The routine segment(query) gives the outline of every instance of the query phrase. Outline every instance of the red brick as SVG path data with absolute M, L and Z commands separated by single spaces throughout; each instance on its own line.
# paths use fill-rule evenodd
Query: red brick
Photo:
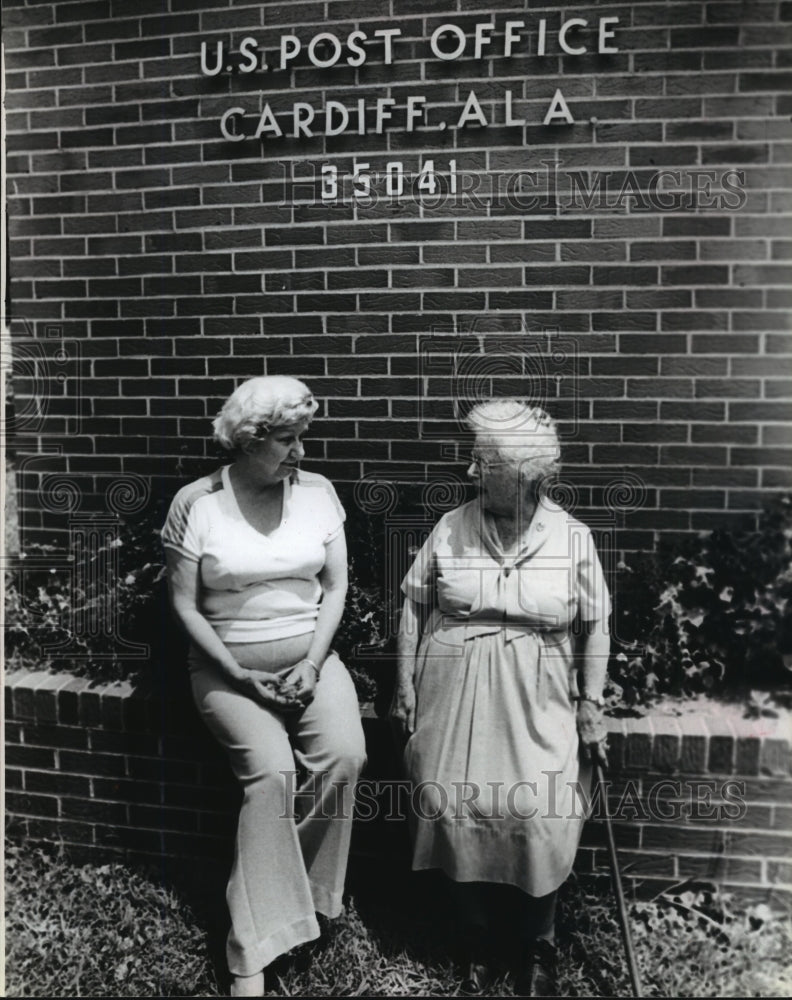
M 689 774 L 701 774 L 706 772 L 707 764 L 707 737 L 705 733 L 699 734 L 685 731 L 682 738 L 682 750 L 679 762 L 680 770 Z
M 123 755 L 116 755 L 93 753 L 86 753 L 64 750 L 59 753 L 60 767 L 70 773 L 89 775 L 103 775 L 124 777 L 125 772 L 125 763 Z
M 679 878 L 703 878 L 721 883 L 725 882 L 748 883 L 759 884 L 762 880 L 762 864 L 760 860 L 750 860 L 743 858 L 727 858 L 715 856 L 706 858 L 699 856 L 679 855 L 677 860 Z
M 792 752 L 789 741 L 780 739 L 768 738 L 762 741 L 760 757 L 760 775 L 788 775 L 792 770 Z
M 621 849 L 619 853 L 620 864 L 624 866 L 624 871 L 630 873 L 630 877 L 641 878 L 652 876 L 673 878 L 676 874 L 675 858 L 665 853 L 653 853 L 641 851 L 633 851 Z
M 162 794 L 162 788 L 160 783 L 143 781 L 139 779 L 117 779 L 94 777 L 91 781 L 94 798 L 108 801 L 125 802 L 160 803 Z
M 183 783 L 191 783 L 195 781 L 198 765 L 195 761 L 188 761 L 174 760 L 167 757 L 147 757 L 136 754 L 129 756 L 127 767 L 128 774 L 131 779 L 156 782 L 157 781 Z M 231 772 L 227 772 L 228 779 Z
M 645 768 L 650 764 L 652 755 L 652 736 L 648 733 L 634 733 L 627 733 L 624 755 L 625 768 L 630 771 L 640 770 Z
M 758 775 L 760 772 L 760 763 L 761 743 L 759 739 L 755 737 L 749 738 L 738 738 L 736 745 L 736 758 L 735 773 L 742 775 Z
M 81 727 L 64 724 L 62 719 L 60 725 L 34 724 L 26 723 L 24 727 L 24 739 L 26 745 L 42 747 L 55 748 L 86 749 L 88 744 L 86 731 Z M 68 681 L 68 675 L 62 675 L 63 681 Z
M 653 825 L 647 824 L 642 826 L 640 846 L 644 850 L 662 850 L 672 853 L 687 851 L 705 854 L 717 855 L 722 851 L 725 844 L 726 833 L 722 830 L 715 828 L 710 824 L 707 828 L 680 826 L 667 823 L 662 825 Z
M 767 878 L 770 883 L 775 883 L 792 884 L 792 864 L 776 862 L 769 862 L 767 865 Z
M 731 219 L 721 217 L 707 217 L 703 215 L 694 215 L 690 216 L 682 215 L 669 215 L 663 219 L 663 236 L 693 236 L 697 237 L 710 236 L 729 236 L 731 232 Z
M 655 770 L 672 772 L 676 770 L 680 761 L 682 739 L 680 734 L 655 732 L 652 749 L 652 766 Z
M 6 748 L 5 760 L 8 765 L 24 768 L 55 769 L 55 753 L 53 749 L 23 745 L 18 745 L 11 745 Z
M 792 833 L 763 833 L 754 831 L 746 832 L 731 830 L 728 835 L 728 850 L 735 854 L 785 860 L 790 857 L 792 850 Z
M 635 823 L 613 822 L 613 829 L 616 844 L 618 849 L 631 848 L 637 848 L 642 827 Z M 585 847 L 599 846 L 606 844 L 606 837 L 604 824 L 600 822 L 589 822 L 584 825 L 580 844 Z
M 732 774 L 734 767 L 735 739 L 731 736 L 721 735 L 713 735 L 710 739 L 708 768 L 712 773 Z
M 6 811 L 9 816 L 32 816 L 55 817 L 59 815 L 58 798 L 48 795 L 38 795 L 11 791 L 7 791 L 6 796 Z
M 69 845 L 68 854 L 70 860 L 74 860 L 70 845 L 76 844 L 92 845 L 94 841 L 93 829 L 92 825 L 61 820 L 43 819 L 30 819 L 25 820 L 25 825 L 28 837 L 34 840 L 43 840 L 57 843 L 59 846 L 65 843 Z M 96 864 L 99 859 L 93 852 L 89 850 L 88 859 L 92 863 Z
M 126 804 L 102 801 L 91 799 L 63 798 L 61 802 L 61 816 L 99 823 L 107 823 L 115 826 L 126 823 L 127 815 L 127 808 Z
M 198 832 L 198 815 L 194 810 L 175 809 L 142 805 L 131 805 L 130 810 L 130 823 L 139 828 L 161 831 L 183 831 L 189 833 Z
M 162 863 L 162 832 L 129 827 L 115 828 L 100 825 L 96 826 L 96 842 L 110 849 L 114 844 L 123 847 L 125 860 L 130 864 L 140 863 L 144 865 L 151 865 L 152 861 L 158 865 Z
M 60 772 L 27 770 L 25 774 L 25 791 L 49 794 L 57 796 L 71 795 L 86 798 L 90 798 L 90 780 L 86 777 L 76 776 Z
M 20 769 L 6 767 L 4 773 L 6 789 L 21 790 L 24 788 L 24 772 Z
M 576 113 L 600 117 L 595 134 L 588 122 L 557 132 L 532 123 L 523 134 L 536 156 L 528 161 L 502 127 L 466 131 L 457 155 L 463 180 L 532 168 L 548 152 L 560 153 L 559 197 L 569 170 L 606 170 L 615 185 L 623 182 L 632 163 L 636 183 L 647 186 L 653 164 L 689 164 L 699 143 L 702 162 L 751 163 L 748 211 L 576 214 L 552 204 L 527 215 L 495 197 L 491 210 L 458 200 L 425 212 L 414 200 L 372 207 L 298 205 L 296 221 L 282 162 L 221 143 L 212 114 L 223 105 L 212 82 L 189 75 L 196 10 L 178 2 L 165 22 L 149 2 L 141 10 L 158 39 L 135 38 L 140 21 L 88 17 L 56 27 L 80 32 L 72 38 L 42 23 L 44 6 L 17 11 L 7 46 L 11 100 L 22 99 L 24 118 L 12 112 L 11 168 L 30 175 L 18 176 L 11 221 L 17 240 L 36 235 L 36 246 L 13 246 L 18 260 L 29 261 L 12 292 L 32 296 L 22 285 L 37 280 L 37 298 L 14 303 L 35 320 L 67 316 L 97 368 L 80 386 L 94 398 L 91 431 L 129 440 L 128 467 L 152 475 L 144 447 L 168 454 L 168 434 L 187 430 L 185 467 L 199 471 L 201 392 L 215 405 L 241 375 L 290 365 L 339 377 L 341 416 L 404 420 L 415 414 L 415 344 L 405 347 L 386 374 L 382 366 L 392 347 L 331 346 L 330 337 L 397 337 L 447 325 L 452 333 L 477 321 L 475 333 L 553 327 L 578 336 L 579 349 L 602 363 L 578 370 L 582 378 L 575 460 L 635 461 L 655 493 L 621 542 L 653 544 L 648 532 L 681 528 L 678 489 L 698 487 L 695 503 L 719 504 L 727 486 L 734 505 L 752 508 L 762 491 L 785 486 L 786 443 L 766 436 L 784 421 L 782 380 L 746 364 L 792 350 L 784 331 L 783 258 L 761 259 L 773 236 L 776 256 L 784 252 L 784 134 L 771 121 L 789 104 L 781 85 L 789 77 L 790 61 L 763 44 L 779 13 L 768 3 L 758 24 L 723 23 L 728 5 L 709 5 L 704 25 L 692 4 L 673 11 L 638 4 L 623 31 L 625 50 L 600 78 L 603 100 L 591 101 L 593 75 L 566 80 Z M 372 136 L 278 145 L 278 155 L 368 156 L 378 171 L 394 157 L 414 168 L 425 153 L 426 135 L 401 136 L 393 129 L 388 145 Z M 557 65 L 524 58 L 492 60 L 486 92 L 499 101 L 507 74 L 523 73 L 523 94 L 537 72 L 548 88 Z M 87 433 L 74 435 L 66 471 L 120 469 L 121 458 L 93 445 Z M 398 59 L 396 66 L 367 66 L 364 83 L 394 82 L 399 101 L 414 90 L 418 63 Z M 453 66 L 430 66 L 432 95 L 450 105 L 465 74 L 481 67 L 466 59 Z M 84 238 L 121 239 L 146 234 L 146 247 L 105 252 L 95 268 Z M 171 358 L 147 379 L 129 369 L 116 378 L 117 358 Z M 246 29 L 246 9 L 206 11 L 212 30 Z M 205 121 L 138 121 L 174 108 L 191 115 L 199 99 L 211 110 Z M 310 4 L 274 13 L 286 30 L 298 14 L 321 24 L 320 8 Z M 377 399 L 354 399 L 357 374 L 380 375 Z M 179 79 L 178 105 L 162 103 L 162 79 Z M 146 397 L 182 406 L 159 423 Z M 58 698 L 58 713 L 75 723 L 76 692 Z M 408 19 L 410 56 L 427 26 L 417 17 Z M 298 80 L 318 89 L 326 72 L 300 68 Z M 107 136 L 108 115 L 117 123 L 113 142 L 93 148 L 81 144 Z M 455 143 L 449 131 L 433 156 L 446 164 Z M 366 429 L 362 440 L 388 444 L 386 426 Z M 332 462 L 352 475 L 368 472 L 368 461 Z M 291 333 L 328 338 L 326 345 L 303 346 Z M 415 445 L 404 426 L 391 434 L 409 452 Z M 509 267 L 528 263 L 528 292 Z M 427 293 L 423 300 L 400 297 L 413 282 Z M 582 58 L 575 68 L 598 73 L 600 59 Z M 47 436 L 66 424 L 53 405 Z M 353 3 L 331 8 L 339 16 L 355 19 Z M 284 340 L 279 346 L 258 339 L 262 329 Z M 364 433 L 351 429 L 338 431 L 337 443 Z M 42 525 L 42 513 L 31 509 L 28 524 Z M 275 97 L 281 108 L 291 100 L 285 89 Z M 125 415 L 146 421 L 137 426 L 120 423 Z M 69 115 L 85 112 L 86 131 Z M 696 524 L 707 524 L 707 513 L 694 511 Z M 345 294 L 313 301 L 329 289 Z M 40 299 L 65 292 L 82 298 Z M 362 358 L 344 367 L 343 354 Z M 27 49 L 26 29 L 39 49 Z M 118 172 L 114 191 L 106 171 Z M 55 87 L 62 93 L 59 121 Z M 467 3 L 467 24 L 477 16 Z

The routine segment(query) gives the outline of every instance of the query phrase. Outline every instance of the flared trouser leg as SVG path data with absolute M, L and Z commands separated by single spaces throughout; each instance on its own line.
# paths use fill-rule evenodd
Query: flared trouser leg
M 274 712 L 235 690 L 209 665 L 193 664 L 191 674 L 194 699 L 209 729 L 228 753 L 232 768 L 243 788 L 243 798 L 236 835 L 235 856 L 226 894 L 232 924 L 227 946 L 228 969 L 235 975 L 253 975 L 286 951 L 319 935 L 315 910 L 333 918 L 340 913 L 350 840 L 355 783 L 366 757 L 356 695 L 351 679 L 340 660 L 332 654 L 324 665 L 313 702 L 297 717 Z M 298 781 L 298 766 L 304 780 Z

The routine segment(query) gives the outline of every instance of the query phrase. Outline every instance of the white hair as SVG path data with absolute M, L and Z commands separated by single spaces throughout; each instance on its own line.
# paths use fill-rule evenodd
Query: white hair
M 251 440 L 274 428 L 311 419 L 318 407 L 318 403 L 306 385 L 297 379 L 285 376 L 262 376 L 245 380 L 229 397 L 213 422 L 214 438 L 222 447 L 231 450 L 242 448 Z
M 532 406 L 517 398 L 494 398 L 477 403 L 466 418 L 469 427 L 476 435 L 477 447 L 520 470 L 525 478 L 533 483 L 557 473 L 560 467 L 560 446 L 555 422 L 546 411 L 537 406 Z

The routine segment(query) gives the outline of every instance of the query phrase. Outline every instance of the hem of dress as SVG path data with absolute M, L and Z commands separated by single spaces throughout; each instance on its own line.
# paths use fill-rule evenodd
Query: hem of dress
M 278 930 L 257 944 L 243 949 L 229 944 L 227 950 L 227 960 L 229 971 L 234 976 L 250 976 L 262 971 L 278 957 L 299 945 L 318 938 L 321 932 L 315 915 L 303 917 Z

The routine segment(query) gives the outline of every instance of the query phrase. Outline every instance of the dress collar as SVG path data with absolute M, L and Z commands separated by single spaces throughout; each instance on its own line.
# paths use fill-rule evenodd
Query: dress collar
M 524 527 L 512 550 L 505 552 L 495 526 L 495 519 L 482 506 L 480 500 L 475 501 L 474 506 L 480 536 L 483 546 L 497 562 L 506 567 L 513 567 L 534 555 L 546 540 L 553 520 L 560 508 L 544 498 L 538 504 L 528 525 Z

